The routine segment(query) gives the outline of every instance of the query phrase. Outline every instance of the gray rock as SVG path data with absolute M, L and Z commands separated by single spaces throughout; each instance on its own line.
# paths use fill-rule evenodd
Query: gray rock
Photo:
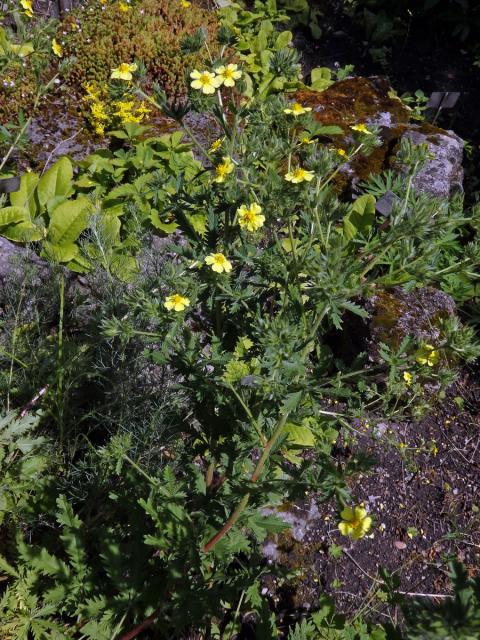
M 37 256 L 35 253 L 27 248 L 17 245 L 0 236 L 0 284 L 3 284 L 14 276 L 19 277 L 29 265 L 37 268 L 35 270 L 41 278 L 48 278 L 49 269 L 48 264 Z
M 456 193 L 463 193 L 463 183 L 464 171 L 462 166 L 464 141 L 452 131 L 445 131 L 432 136 L 421 133 L 413 128 L 403 135 L 417 144 L 426 143 L 432 156 L 414 179 L 414 186 L 417 191 L 442 198 L 450 198 Z

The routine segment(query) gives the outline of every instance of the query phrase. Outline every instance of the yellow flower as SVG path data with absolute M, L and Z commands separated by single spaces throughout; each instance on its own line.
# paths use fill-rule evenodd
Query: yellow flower
M 355 125 L 350 127 L 352 130 L 361 133 L 368 135 L 372 135 L 372 132 L 368 130 L 368 129 L 365 124 L 361 123 L 362 124 Z
M 180 0 L 180 5 L 184 8 L 189 8 L 191 6 L 191 2 L 190 2 L 187 0 Z
M 212 253 L 205 258 L 205 263 L 211 266 L 212 270 L 218 273 L 226 272 L 227 273 L 232 270 L 232 265 L 223 253 Z
M 305 181 L 310 182 L 314 177 L 314 172 L 305 170 L 301 167 L 297 167 L 285 175 L 285 180 L 297 184 Z
M 293 115 L 295 117 L 299 116 L 311 111 L 311 107 L 304 107 L 299 103 L 296 102 L 291 105 L 291 107 L 284 109 L 284 113 Z
M 242 72 L 238 68 L 238 64 L 229 64 L 226 66 L 221 66 L 214 70 L 216 71 L 217 77 L 226 87 L 234 87 L 235 81 L 241 78 Z
M 209 149 L 209 153 L 213 153 L 217 151 L 221 146 L 223 142 L 224 138 L 220 138 L 220 139 L 215 140 L 211 145 Z
M 406 384 L 409 386 L 412 384 L 413 378 L 412 374 L 411 373 L 406 371 L 406 372 L 403 373 L 403 378 Z
M 20 0 L 21 5 L 24 10 L 24 14 L 29 18 L 33 17 L 33 13 L 32 0 Z
M 215 175 L 214 182 L 219 183 L 223 183 L 225 180 L 228 174 L 232 173 L 234 169 L 234 165 L 230 157 L 223 157 L 221 163 L 215 167 Z
M 191 87 L 195 89 L 200 90 L 205 94 L 213 94 L 218 87 L 222 84 L 222 80 L 218 77 L 216 77 L 213 73 L 206 70 L 202 71 L 195 70 L 190 73 L 190 77 L 192 80 Z
M 122 63 L 116 68 L 111 69 L 111 74 L 110 78 L 114 79 L 118 79 L 128 81 L 132 80 L 132 73 L 136 71 L 137 67 L 136 63 L 130 64 L 126 63 Z
M 262 208 L 256 203 L 251 203 L 250 206 L 242 205 L 237 209 L 240 228 L 246 228 L 248 231 L 253 232 L 262 227 L 265 221 L 265 216 L 261 214 Z
M 57 41 L 54 37 L 52 40 L 52 50 L 54 54 L 58 57 L 62 57 L 63 55 L 63 51 L 62 47 Z
M 301 140 L 301 143 L 304 144 L 312 144 L 316 141 L 311 139 L 307 137 L 303 137 Z
M 176 293 L 169 296 L 167 296 L 164 302 L 166 309 L 170 311 L 173 310 L 177 312 L 184 311 L 186 307 L 190 306 L 190 301 L 188 298 Z
M 342 519 L 338 525 L 338 527 L 342 535 L 357 539 L 361 538 L 370 530 L 372 523 L 372 518 L 367 515 L 366 509 L 361 506 L 357 506 L 353 508 L 347 507 L 343 509 L 340 515 Z
M 122 1 L 120 1 L 118 5 L 119 10 L 124 13 L 128 12 L 131 8 L 131 6 L 126 3 Z
M 425 344 L 417 351 L 416 356 L 416 361 L 421 365 L 427 365 L 432 368 L 439 360 L 439 352 L 431 345 Z
M 342 148 L 338 148 L 337 150 L 337 154 L 343 157 L 347 155 L 347 154 L 346 150 Z

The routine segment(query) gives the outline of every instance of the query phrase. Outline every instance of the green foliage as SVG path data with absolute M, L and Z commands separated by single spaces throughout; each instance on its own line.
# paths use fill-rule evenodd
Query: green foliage
M 24 508 L 33 489 L 33 483 L 38 482 L 44 474 L 49 463 L 47 443 L 43 437 L 35 437 L 33 433 L 39 420 L 35 417 L 28 415 L 18 418 L 15 412 L 11 411 L 0 418 L 0 525 L 4 522 L 5 518 L 15 516 Z
M 112 132 L 112 136 L 126 143 L 117 151 L 100 150 L 79 163 L 80 174 L 74 181 L 72 163 L 64 156 L 42 175 L 31 172 L 22 176 L 19 191 L 10 194 L 10 206 L 0 209 L 0 235 L 16 242 L 40 242 L 43 257 L 51 262 L 65 264 L 75 272 L 89 272 L 98 262 L 106 270 L 123 280 L 131 280 L 138 268 L 135 256 L 141 247 L 140 234 L 149 227 L 163 234 L 173 233 L 178 226 L 166 209 L 166 201 L 175 191 L 178 179 L 190 181 L 198 176 L 201 166 L 194 159 L 189 145 L 182 142 L 184 136 L 181 132 L 150 138 L 142 138 L 146 128 L 130 122 L 123 129 Z M 186 214 L 190 223 L 201 232 L 205 225 L 205 217 L 200 214 Z
M 350 329 L 359 326 L 374 335 L 369 309 L 375 296 L 390 311 L 401 291 L 412 298 L 449 292 L 459 303 L 475 300 L 480 253 L 477 238 L 478 210 L 465 211 L 460 197 L 441 201 L 414 191 L 415 177 L 427 159 L 427 148 L 402 141 L 392 171 L 368 180 L 354 201 L 342 201 L 332 185 L 347 160 L 368 155 L 379 145 L 376 129 L 348 131 L 320 125 L 307 110 L 298 118 L 288 112 L 287 89 L 302 86 L 290 32 L 277 32 L 274 23 L 284 21 L 274 2 L 256 4 L 252 12 L 233 5 L 222 11 L 221 51 L 204 60 L 200 57 L 207 40 L 177 7 L 142 0 L 122 15 L 112 2 L 94 26 L 84 22 L 83 8 L 66 19 L 66 30 L 82 15 L 82 34 L 65 42 L 87 58 L 100 48 L 99 66 L 84 64 L 83 73 L 101 74 L 138 54 L 122 31 L 119 50 L 107 50 L 121 23 L 146 39 L 139 7 L 150 10 L 150 23 L 163 33 L 160 9 L 178 18 L 186 35 L 182 48 L 208 70 L 233 60 L 227 47 L 234 45 L 243 64 L 236 86 L 207 94 L 189 87 L 185 102 L 169 102 L 159 86 L 152 97 L 136 86 L 137 93 L 175 120 L 182 131 L 148 138 L 148 129 L 136 121 L 112 131 L 113 147 L 97 151 L 74 166 L 64 157 L 42 174 L 27 173 L 0 213 L 1 234 L 13 240 L 37 242 L 43 257 L 86 274 L 70 283 L 62 269 L 53 270 L 47 282 L 22 274 L 1 292 L 0 342 L 2 402 L 25 413 L 35 405 L 43 410 L 38 428 L 45 440 L 31 439 L 36 421 L 10 413 L 0 423 L 1 515 L 9 543 L 0 561 L 4 589 L 0 601 L 1 629 L 8 639 L 69 637 L 105 640 L 150 629 L 160 638 L 239 636 L 245 613 L 259 638 L 283 634 L 293 640 L 385 640 L 390 629 L 338 614 L 328 597 L 311 617 L 281 631 L 268 601 L 262 596 L 263 574 L 275 570 L 263 561 L 262 542 L 287 527 L 276 510 L 308 493 L 343 505 L 351 500 L 349 482 L 354 473 L 368 473 L 368 462 L 361 454 L 343 462 L 332 457 L 332 445 L 358 418 L 409 419 L 436 401 L 462 364 L 478 357 L 480 350 L 473 330 L 453 312 L 439 316 L 431 363 L 427 361 L 425 340 L 415 324 L 408 324 L 400 339 L 378 341 L 375 359 L 367 353 L 368 343 Z M 478 585 L 458 571 L 455 607 L 447 602 L 426 612 L 419 605 L 405 611 L 412 640 L 443 629 L 477 629 Z M 190 110 L 201 112 L 222 133 L 217 145 L 207 149 L 184 120 Z M 375 202 L 391 189 L 397 198 L 387 221 L 376 213 Z M 312 86 L 321 91 L 333 78 L 321 67 L 312 73 Z M 398 598 L 396 580 L 385 577 L 384 598 Z M 332 148 L 337 135 L 344 135 L 344 156 Z M 330 545 L 330 556 L 339 557 L 340 546 Z M 152 233 L 168 237 L 161 245 Z
M 88 226 L 93 207 L 90 200 L 82 196 L 70 198 L 73 193 L 73 169 L 70 161 L 63 157 L 41 176 L 35 173 L 28 173 L 22 176 L 20 190 L 10 195 L 11 206 L 0 209 L 0 233 L 11 241 L 22 242 L 42 241 L 42 256 L 53 262 L 72 264 L 79 252 L 78 240 L 81 234 Z

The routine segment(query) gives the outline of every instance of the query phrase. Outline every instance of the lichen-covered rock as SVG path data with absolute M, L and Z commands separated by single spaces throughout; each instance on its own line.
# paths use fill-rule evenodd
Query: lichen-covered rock
M 379 126 L 383 144 L 367 156 L 358 155 L 349 163 L 345 164 L 338 176 L 337 186 L 341 191 L 347 186 L 354 191 L 358 183 L 366 179 L 372 174 L 379 173 L 395 165 L 396 154 L 402 137 L 407 136 L 417 144 L 427 143 L 431 157 L 419 173 L 414 184 L 418 191 L 446 199 L 462 189 L 463 173 L 462 164 L 464 142 L 451 131 L 446 131 L 428 123 L 410 123 L 410 111 L 396 95 L 385 78 L 378 77 L 364 78 L 360 77 L 347 79 L 337 82 L 323 92 L 317 92 L 308 90 L 297 92 L 296 99 L 306 106 L 310 106 L 315 117 L 321 124 L 341 126 L 345 133 L 345 138 L 342 144 L 350 142 L 351 133 L 349 129 L 352 125 L 360 123 Z
M 403 135 L 409 138 L 416 144 L 426 143 L 432 157 L 417 175 L 414 181 L 414 185 L 417 190 L 438 197 L 449 198 L 457 192 L 463 192 L 463 181 L 464 173 L 462 164 L 463 156 L 464 141 L 451 131 L 429 135 L 413 128 Z
M 418 343 L 437 345 L 441 337 L 442 321 L 456 313 L 455 301 L 448 294 L 431 287 L 425 287 L 408 292 L 399 287 L 381 291 L 368 300 L 366 306 L 371 316 L 370 327 L 369 355 L 372 360 L 378 360 L 378 346 L 381 342 L 396 349 L 407 335 L 414 337 Z

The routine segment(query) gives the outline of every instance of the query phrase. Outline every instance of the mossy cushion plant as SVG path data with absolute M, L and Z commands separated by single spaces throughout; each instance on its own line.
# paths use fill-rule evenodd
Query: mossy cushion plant
M 91 0 L 68 16 L 59 29 L 56 39 L 62 44 L 65 54 L 77 58 L 68 75 L 68 82 L 76 90 L 88 82 L 106 82 L 110 76 L 111 69 L 123 62 L 142 60 L 146 68 L 148 79 L 160 83 L 169 95 L 177 95 L 184 91 L 184 70 L 195 65 L 198 54 L 183 54 L 180 50 L 180 44 L 183 38 L 201 27 L 212 40 L 212 54 L 215 50 L 214 38 L 218 25 L 216 15 L 192 4 L 188 6 L 180 0 L 144 0 L 128 2 Z

